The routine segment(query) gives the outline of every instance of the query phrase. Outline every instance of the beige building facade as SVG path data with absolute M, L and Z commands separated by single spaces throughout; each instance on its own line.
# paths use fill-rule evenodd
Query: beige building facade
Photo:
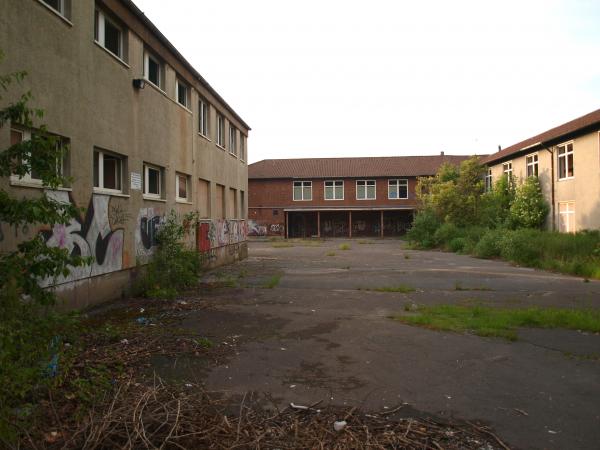
M 147 261 L 156 246 L 155 234 L 166 214 L 173 210 L 180 214 L 197 211 L 201 220 L 191 231 L 191 240 L 204 255 L 206 263 L 216 265 L 246 256 L 247 176 L 247 140 L 250 127 L 185 59 L 130 0 L 5 0 L 0 18 L 0 49 L 4 52 L 1 73 L 25 70 L 28 74 L 22 86 L 12 86 L 4 105 L 29 89 L 34 96 L 29 105 L 45 110 L 43 123 L 69 147 L 68 155 L 63 164 L 63 172 L 74 179 L 71 184 L 48 194 L 86 209 L 79 218 L 66 226 L 13 229 L 1 223 L 0 251 L 10 250 L 24 237 L 41 232 L 48 244 L 62 246 L 75 253 L 94 257 L 91 267 L 76 270 L 68 279 L 59 280 L 57 288 L 72 306 L 82 307 L 121 295 L 130 283 L 135 268 Z M 15 195 L 23 197 L 40 195 L 42 186 L 33 173 L 22 179 L 13 178 L 1 182 Z M 0 149 L 30 137 L 33 132 L 17 123 L 0 129 Z
M 488 187 L 505 174 L 511 174 L 519 184 L 528 176 L 538 175 L 545 199 L 551 207 L 546 223 L 548 229 L 564 232 L 574 232 L 587 229 L 600 229 L 600 109 L 521 142 L 487 157 L 483 160 L 488 166 L 488 175 L 485 182 Z

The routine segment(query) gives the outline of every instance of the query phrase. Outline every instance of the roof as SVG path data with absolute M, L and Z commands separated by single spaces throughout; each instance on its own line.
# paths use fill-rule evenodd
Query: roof
M 259 161 L 248 166 L 248 179 L 291 178 L 347 178 L 370 177 L 405 176 L 419 176 L 434 175 L 442 163 L 458 164 L 469 157 L 464 155 L 437 155 L 433 156 L 412 156 L 378 157 L 334 158 L 280 159 L 270 159 Z
M 592 112 L 539 134 L 497 152 L 484 158 L 483 162 L 487 163 L 501 160 L 523 151 L 531 150 L 536 147 L 540 147 L 543 145 L 551 145 L 561 138 L 566 138 L 578 133 L 583 133 L 587 131 L 592 127 L 600 125 L 600 109 Z
M 130 0 L 121 0 L 122 3 L 157 37 L 160 41 L 196 78 L 212 95 L 216 97 L 231 114 L 245 127 L 250 131 L 251 128 L 202 76 L 183 56 L 176 48 L 134 3 Z

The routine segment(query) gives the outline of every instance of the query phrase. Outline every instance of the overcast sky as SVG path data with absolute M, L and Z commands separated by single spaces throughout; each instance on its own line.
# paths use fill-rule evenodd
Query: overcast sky
M 403 1 L 383 0 L 306 0 L 293 2 L 278 0 L 133 0 L 251 127 L 248 159 L 253 162 L 269 158 L 405 155 L 490 153 L 579 116 L 600 108 L 600 0 Z

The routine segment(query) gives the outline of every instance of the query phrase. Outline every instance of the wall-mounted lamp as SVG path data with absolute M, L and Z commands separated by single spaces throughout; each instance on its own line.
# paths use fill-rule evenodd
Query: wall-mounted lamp
M 136 89 L 144 89 L 145 85 L 145 80 L 140 78 L 141 79 L 133 79 L 133 87 Z

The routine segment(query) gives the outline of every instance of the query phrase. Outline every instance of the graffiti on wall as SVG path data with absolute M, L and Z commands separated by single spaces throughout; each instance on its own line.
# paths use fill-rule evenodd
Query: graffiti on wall
M 200 252 L 205 253 L 212 249 L 229 245 L 241 243 L 247 240 L 248 228 L 245 220 L 237 220 L 215 219 L 216 220 L 203 221 L 198 224 L 197 243 L 197 247 Z
M 76 217 L 66 224 L 55 224 L 51 230 L 39 230 L 48 246 L 54 247 L 65 248 L 74 256 L 92 257 L 92 264 L 82 267 L 72 268 L 70 274 L 66 277 L 61 277 L 56 280 L 45 280 L 44 285 L 56 284 L 83 279 L 92 276 L 109 273 L 122 269 L 123 264 L 124 232 L 122 228 L 113 229 L 110 224 L 109 217 L 109 208 L 110 196 L 93 194 L 84 217 Z M 49 191 L 48 196 L 56 201 L 66 203 L 74 203 L 66 191 Z
M 139 212 L 136 224 L 137 224 L 135 232 L 136 255 L 143 259 L 153 255 L 157 242 L 157 235 L 160 227 L 164 220 L 164 211 L 160 208 L 148 207 L 150 208 L 141 208 Z
M 279 235 L 283 234 L 285 228 L 283 223 L 277 223 L 262 225 L 253 220 L 249 220 L 247 225 L 248 229 L 248 236 L 258 236 Z

